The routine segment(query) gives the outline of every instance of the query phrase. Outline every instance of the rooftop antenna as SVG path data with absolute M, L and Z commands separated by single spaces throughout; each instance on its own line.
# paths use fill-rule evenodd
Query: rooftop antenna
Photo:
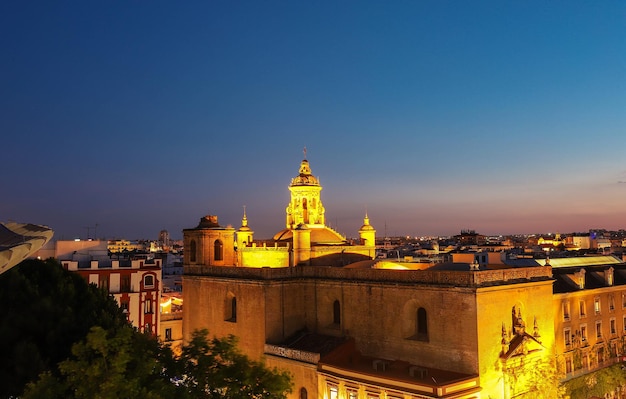
M 306 161 L 307 157 L 307 150 L 305 145 L 303 149 L 304 158 Z

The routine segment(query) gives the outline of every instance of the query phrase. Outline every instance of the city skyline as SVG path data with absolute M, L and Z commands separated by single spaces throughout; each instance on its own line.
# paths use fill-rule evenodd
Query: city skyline
M 0 6 L 0 29 L 4 35 L 0 123 L 4 136 L 4 182 L 0 204 L 0 219 L 49 225 L 57 239 L 85 238 L 89 230 L 107 238 L 154 238 L 165 228 L 175 240 L 207 214 L 217 215 L 221 224 L 239 228 L 244 207 L 256 238 L 269 238 L 284 227 L 289 181 L 296 176 L 305 146 L 313 174 L 320 178 L 327 224 L 351 238 L 356 236 L 366 211 L 379 236 L 451 236 L 465 229 L 490 234 L 588 231 L 593 228 L 626 229 L 626 169 L 622 160 L 626 137 L 626 43 L 624 36 L 626 5 L 619 2 L 589 3 L 409 2 L 386 4 L 366 1 L 341 3 L 211 2 L 124 4 L 69 2 L 8 3 Z

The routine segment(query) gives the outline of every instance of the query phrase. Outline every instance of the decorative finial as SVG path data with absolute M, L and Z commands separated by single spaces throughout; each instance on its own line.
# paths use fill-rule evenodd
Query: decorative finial
M 303 149 L 304 159 L 307 159 L 307 150 L 305 145 Z
M 243 205 L 243 214 L 242 223 L 242 227 L 247 227 L 247 220 L 246 211 L 246 207 L 247 206 Z

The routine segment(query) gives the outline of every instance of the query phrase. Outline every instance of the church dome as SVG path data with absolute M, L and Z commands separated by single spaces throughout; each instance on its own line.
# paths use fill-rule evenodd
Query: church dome
M 298 176 L 292 179 L 291 186 L 319 186 L 319 182 L 317 178 L 313 176 L 310 168 L 308 160 L 304 159 L 301 163 Z
M 309 226 L 311 240 L 311 244 L 338 245 L 346 245 L 346 239 L 338 233 L 327 227 L 315 227 Z M 289 241 L 293 240 L 293 230 L 286 228 L 274 235 L 273 239 L 277 241 Z

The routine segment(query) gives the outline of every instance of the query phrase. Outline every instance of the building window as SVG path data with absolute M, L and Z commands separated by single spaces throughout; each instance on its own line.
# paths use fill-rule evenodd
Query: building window
M 190 258 L 190 262 L 196 262 L 196 250 L 197 252 L 196 244 L 195 240 L 191 240 L 190 245 L 189 252 Z
M 569 321 L 570 319 L 570 305 L 569 301 L 565 301 L 564 303 L 563 301 L 563 317 L 565 321 Z
M 172 341 L 172 329 L 170 328 L 166 328 L 165 331 L 165 341 Z
M 579 302 L 579 314 L 581 318 L 586 317 L 586 307 L 584 299 Z
M 306 388 L 302 387 L 300 390 L 300 399 L 306 399 L 308 398 L 308 394 Z
M 214 245 L 214 259 L 215 261 L 219 261 L 223 260 L 223 245 L 221 241 L 219 240 L 215 240 Z
M 626 293 L 623 293 L 622 296 L 622 309 L 626 309 Z
M 225 321 L 232 322 L 236 322 L 237 320 L 237 300 L 235 296 L 231 293 L 229 293 L 226 299 L 225 304 Z
M 601 347 L 597 349 L 597 356 L 598 364 L 600 364 L 604 363 L 604 349 L 605 348 Z
M 616 322 L 615 318 L 611 318 L 610 321 L 610 334 L 612 335 L 616 335 Z
M 130 285 L 131 278 L 130 280 L 130 275 L 121 275 L 120 285 L 120 289 L 122 293 L 126 293 L 130 292 L 130 288 L 131 284 Z
M 152 275 L 148 275 L 144 276 L 144 288 L 154 288 L 154 276 Z
M 151 332 L 151 325 L 150 323 L 146 323 L 144 327 L 144 332 Z
M 342 324 L 341 323 L 341 315 L 340 302 L 336 299 L 333 304 L 333 324 L 338 325 Z
M 347 398 L 350 399 L 357 399 L 358 397 L 358 392 L 355 388 L 351 388 L 347 390 Z
M 129 313 L 129 302 L 126 300 L 120 302 L 120 307 L 125 315 Z
M 571 373 L 572 371 L 572 361 L 570 357 L 566 358 L 566 373 Z
M 601 339 L 602 337 L 602 325 L 601 321 L 597 321 L 596 324 L 596 338 Z
M 338 399 L 338 390 L 337 386 L 333 385 L 332 385 L 330 386 L 329 387 L 329 399 Z
M 144 303 L 144 313 L 149 314 L 153 313 L 152 299 L 146 299 Z
M 580 326 L 581 340 L 582 342 L 586 342 L 587 340 L 587 330 L 586 325 L 582 325 Z
M 571 332 L 570 328 L 565 328 L 564 331 L 564 342 L 566 347 L 569 347 L 571 344 Z
M 594 308 L 595 314 L 600 314 L 601 310 L 600 303 L 600 298 L 596 297 L 594 300 Z
M 611 311 L 611 312 L 615 310 L 614 296 L 612 293 L 609 297 L 609 311 Z
M 428 331 L 427 316 L 426 310 L 421 307 L 417 310 L 416 319 L 416 336 L 417 340 L 424 341 L 429 341 L 428 335 Z
M 99 277 L 99 287 L 104 291 L 109 292 L 109 280 L 108 275 L 103 275 L 102 273 Z
M 626 315 L 624 315 L 623 318 L 623 328 L 625 334 L 626 332 Z

